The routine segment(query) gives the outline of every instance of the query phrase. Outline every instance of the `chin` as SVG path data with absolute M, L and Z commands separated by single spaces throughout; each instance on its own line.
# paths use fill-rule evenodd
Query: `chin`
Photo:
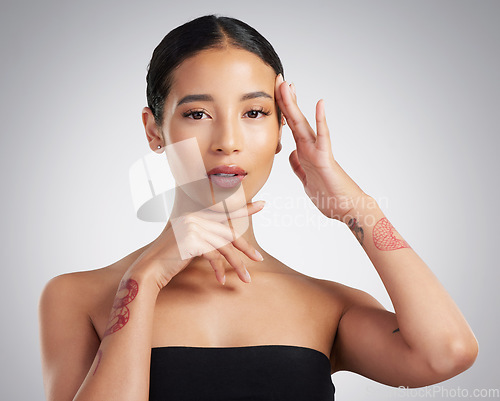
M 208 209 L 222 213 L 235 211 L 243 206 L 252 199 L 252 194 L 247 194 L 242 184 L 232 188 L 222 188 L 211 184 L 208 179 L 204 179 L 179 186 L 176 188 L 179 192 L 178 203 L 182 212 L 194 211 L 204 209 Z
M 233 212 L 245 206 L 253 197 L 247 194 L 242 183 L 236 187 L 228 189 L 222 188 L 218 188 L 214 185 L 212 185 L 211 192 L 211 201 L 208 207 L 211 210 L 223 213 L 228 213 Z

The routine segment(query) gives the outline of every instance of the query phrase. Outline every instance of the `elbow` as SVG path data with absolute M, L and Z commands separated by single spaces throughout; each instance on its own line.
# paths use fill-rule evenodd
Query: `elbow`
M 472 333 L 466 338 L 455 338 L 451 339 L 441 348 L 439 352 L 435 352 L 433 356 L 429 361 L 430 370 L 442 381 L 458 375 L 472 366 L 477 357 L 479 346 L 478 348 L 478 343 L 474 335 Z

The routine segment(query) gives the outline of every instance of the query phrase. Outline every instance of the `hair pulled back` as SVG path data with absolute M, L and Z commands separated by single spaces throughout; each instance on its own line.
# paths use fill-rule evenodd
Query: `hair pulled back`
M 163 120 L 164 105 L 171 88 L 173 72 L 183 61 L 203 50 L 217 48 L 222 48 L 228 45 L 248 51 L 256 55 L 265 63 L 274 69 L 277 74 L 283 74 L 283 67 L 279 57 L 270 43 L 256 30 L 247 24 L 235 18 L 212 15 L 207 15 L 195 19 L 175 28 L 166 35 L 155 49 L 148 65 L 148 72 L 146 77 L 147 87 L 146 91 L 148 107 L 152 110 L 157 127 L 161 127 Z M 278 111 L 278 118 L 281 119 L 281 113 Z

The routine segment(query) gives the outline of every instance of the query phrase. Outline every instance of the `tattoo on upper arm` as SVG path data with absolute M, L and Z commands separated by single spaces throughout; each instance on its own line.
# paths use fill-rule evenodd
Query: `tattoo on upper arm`
M 388 251 L 393 250 L 404 248 L 411 248 L 402 238 L 397 238 L 397 232 L 387 218 L 384 217 L 377 222 L 373 228 L 373 240 L 376 247 L 380 250 Z
M 360 244 L 363 245 L 364 235 L 363 229 L 360 226 L 355 218 L 351 218 L 347 224 L 349 228 L 354 234 Z
M 400 331 L 400 329 L 398 328 L 396 329 L 391 333 L 395 333 Z
M 137 296 L 138 290 L 138 284 L 134 279 L 129 279 L 124 282 L 122 282 L 117 292 L 106 331 L 104 333 L 103 338 L 121 329 L 127 324 L 130 316 L 130 311 L 127 306 Z

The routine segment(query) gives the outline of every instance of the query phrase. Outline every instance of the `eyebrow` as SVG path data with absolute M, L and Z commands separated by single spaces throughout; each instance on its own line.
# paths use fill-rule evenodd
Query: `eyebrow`
M 243 95 L 240 100 L 242 101 L 257 98 L 262 97 L 266 98 L 273 99 L 273 97 L 267 93 L 262 91 L 258 91 L 254 92 L 251 92 Z
M 200 101 L 209 101 L 211 102 L 215 100 L 211 95 L 205 94 L 191 94 L 193 95 L 188 95 L 184 97 L 177 103 L 177 107 L 183 104 L 191 102 Z M 267 93 L 262 91 L 255 91 L 257 92 L 252 92 L 244 94 L 240 99 L 240 101 L 243 101 L 262 97 L 266 98 L 273 99 L 273 97 Z
M 183 104 L 196 101 L 214 101 L 213 97 L 207 94 L 195 94 L 191 95 L 188 95 L 184 97 L 177 103 L 177 107 Z

